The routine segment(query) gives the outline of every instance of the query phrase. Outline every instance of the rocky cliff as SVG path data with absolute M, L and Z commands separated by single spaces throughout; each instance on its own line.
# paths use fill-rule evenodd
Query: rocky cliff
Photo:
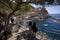
M 39 8 L 38 10 L 38 14 L 40 18 L 45 18 L 49 16 L 48 11 L 44 8 Z
M 26 26 L 25 21 L 24 21 L 22 26 L 20 22 L 22 22 L 19 20 L 16 25 L 15 24 L 12 28 L 12 34 L 13 36 L 7 40 L 13 40 L 11 39 L 16 40 L 48 40 L 48 38 L 46 34 L 41 32 L 36 32 L 36 34 L 34 34 L 32 30 L 29 30 L 31 29 L 27 26 Z M 30 17 L 26 17 L 29 19 L 32 17 L 32 19 L 37 17 L 35 16 L 40 17 L 37 19 L 42 18 L 44 18 L 48 16 L 49 16 L 49 15 L 46 9 L 44 8 L 36 8 L 38 9 L 33 9 L 33 11 L 27 12 L 27 15 L 25 14 L 27 16 L 32 16 Z M 23 20 L 21 21 L 25 20 L 27 19 L 21 19 Z M 24 18 L 24 17 L 23 16 L 23 18 Z M 20 18 L 19 17 L 19 19 L 20 19 Z M 18 24 L 18 22 L 19 22 L 19 23 Z M 43 36 L 43 37 L 42 38 L 42 36 Z
M 48 11 L 44 8 L 40 7 L 42 8 L 32 8 L 32 11 L 30 11 L 27 13 L 29 16 L 33 16 L 36 17 L 36 16 L 40 18 L 45 18 L 49 16 Z

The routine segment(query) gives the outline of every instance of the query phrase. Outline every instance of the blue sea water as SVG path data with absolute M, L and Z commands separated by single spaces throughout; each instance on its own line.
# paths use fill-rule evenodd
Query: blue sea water
M 51 18 L 46 18 L 43 20 L 37 21 L 37 20 L 33 22 L 36 22 L 36 25 L 38 29 L 38 31 L 40 31 L 47 34 L 49 38 L 52 38 L 49 40 L 60 40 L 60 22 L 53 22 L 55 21 Z M 51 14 L 49 15 L 56 18 L 60 18 L 60 14 Z M 48 24 L 48 26 L 44 26 L 44 24 Z M 50 22 L 50 23 L 49 24 L 49 22 Z
M 49 37 L 56 38 L 56 40 L 60 40 L 60 23 L 54 22 L 55 21 L 51 18 L 46 18 L 42 21 L 36 21 L 37 27 L 39 30 L 40 31 L 45 32 Z M 52 16 L 56 18 L 60 18 L 60 14 L 49 14 Z M 48 26 L 44 26 L 44 24 L 48 24 Z M 50 24 L 48 23 L 51 22 Z M 52 40 L 54 40 L 53 38 Z
M 49 14 L 52 16 L 56 18 L 60 18 L 60 14 Z

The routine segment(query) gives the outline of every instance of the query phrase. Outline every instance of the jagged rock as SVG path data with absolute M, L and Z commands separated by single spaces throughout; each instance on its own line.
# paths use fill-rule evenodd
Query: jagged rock
M 42 18 L 45 18 L 49 16 L 48 11 L 46 10 L 47 9 L 42 7 L 38 9 L 38 15 L 41 15 L 38 17 Z
M 17 36 L 17 40 L 22 40 L 20 39 L 29 40 L 37 40 L 35 37 L 35 36 L 32 32 L 28 30 L 29 31 L 25 31 L 21 33 Z
M 32 8 L 32 11 L 27 12 L 27 15 L 31 16 L 31 18 L 34 17 L 36 18 L 37 17 L 42 19 L 43 18 L 49 17 L 48 10 L 47 12 L 46 8 L 41 7 L 39 8 Z
M 17 32 L 18 32 L 19 27 L 16 25 L 15 24 L 12 28 L 12 33 Z
M 42 31 L 39 32 L 39 30 L 36 34 L 36 38 L 39 40 L 48 40 L 48 38 L 46 34 L 47 33 L 42 33 Z

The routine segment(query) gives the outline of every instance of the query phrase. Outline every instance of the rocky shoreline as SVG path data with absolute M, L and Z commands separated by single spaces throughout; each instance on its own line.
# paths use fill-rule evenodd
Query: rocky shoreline
M 49 16 L 49 15 L 46 9 L 45 8 L 40 8 L 39 10 L 36 9 L 36 10 L 34 9 L 35 10 L 34 12 L 30 12 L 30 14 L 28 14 L 29 12 L 27 13 L 29 16 L 26 15 L 20 18 L 18 18 L 19 20 L 15 21 L 15 23 L 17 22 L 17 24 L 12 27 L 12 37 L 8 38 L 7 40 L 49 40 L 48 36 L 46 35 L 46 33 L 43 33 L 42 31 L 36 31 L 35 29 L 37 28 L 34 29 L 36 32 L 33 32 L 33 29 L 31 29 L 31 26 L 29 27 L 29 25 L 26 24 L 26 22 L 28 22 L 28 21 L 32 21 L 32 20 L 39 20 L 40 21 L 41 19 L 43 19 Z M 34 26 L 32 28 L 34 28 Z M 40 10 L 40 9 L 42 9 Z M 32 14 L 30 15 L 30 14 Z M 36 15 L 34 16 L 34 15 Z M 36 11 L 36 12 L 35 11 Z M 34 13 L 35 12 L 35 13 Z M 34 13 L 34 14 L 33 13 Z M 30 17 L 29 17 L 30 16 Z
M 44 33 L 43 33 L 40 31 L 41 32 L 37 31 L 36 33 L 32 32 L 33 31 L 29 29 L 31 28 L 25 26 L 25 24 L 23 27 L 23 25 L 18 29 L 18 33 L 17 31 L 16 33 L 17 30 L 13 30 L 15 31 L 13 32 L 12 33 L 13 36 L 7 40 L 48 40 L 48 36 Z

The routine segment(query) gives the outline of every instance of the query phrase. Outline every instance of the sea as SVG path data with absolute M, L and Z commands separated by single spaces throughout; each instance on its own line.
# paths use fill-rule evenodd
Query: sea
M 36 24 L 36 25 L 38 29 L 38 31 L 42 31 L 42 32 L 47 34 L 49 38 L 50 36 L 51 40 L 60 40 L 60 22 L 55 21 L 51 18 L 45 18 L 44 20 L 36 21 L 35 20 Z M 60 18 L 60 14 L 51 14 L 49 15 L 56 18 Z
M 55 14 L 57 13 L 54 14 L 50 13 L 52 14 L 48 14 L 50 15 L 57 18 L 60 18 L 60 14 L 59 13 Z
M 37 20 L 33 21 L 35 20 L 31 21 L 36 23 L 36 27 L 39 29 L 37 30 L 43 32 L 41 33 L 46 33 L 46 34 L 50 40 L 60 40 L 60 22 L 58 22 L 51 18 L 46 18 L 42 20 Z M 48 14 L 51 16 L 56 18 L 60 18 L 60 14 L 55 14 L 57 13 L 53 14 Z

